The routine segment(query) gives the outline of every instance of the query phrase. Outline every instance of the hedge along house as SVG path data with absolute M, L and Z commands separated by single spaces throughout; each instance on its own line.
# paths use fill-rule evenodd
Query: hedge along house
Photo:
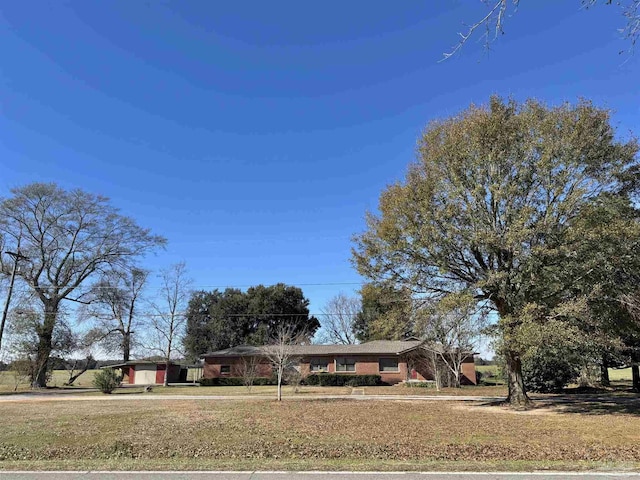
M 353 345 L 297 345 L 291 347 L 295 356 L 295 364 L 303 377 L 319 373 L 330 373 L 344 375 L 380 375 L 381 381 L 390 384 L 395 384 L 405 381 L 429 381 L 435 379 L 424 358 L 423 341 L 411 339 L 402 341 L 386 341 L 382 340 Z M 204 360 L 203 378 L 242 377 L 250 364 L 258 376 L 267 377 L 272 376 L 272 369 L 265 352 L 269 347 L 240 346 L 201 355 Z M 469 353 L 463 360 L 461 372 L 461 383 L 476 384 L 476 379 L 473 353 Z
M 122 383 L 134 385 L 160 385 L 164 383 L 164 378 L 166 369 L 166 365 L 164 361 L 160 362 L 140 360 L 136 361 L 129 361 L 124 363 L 113 365 L 109 365 L 101 368 L 110 368 L 119 369 L 122 373 Z M 178 383 L 181 379 L 181 366 L 173 363 L 169 364 L 168 379 L 168 383 Z

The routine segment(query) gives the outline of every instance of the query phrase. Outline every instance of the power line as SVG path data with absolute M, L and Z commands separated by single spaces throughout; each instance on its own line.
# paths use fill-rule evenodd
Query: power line
M 264 286 L 266 287 L 278 285 L 278 283 L 266 285 L 264 284 L 246 284 L 224 285 L 196 285 L 191 287 L 190 290 L 213 289 L 249 288 L 253 287 Z M 335 282 L 313 283 L 309 283 L 283 284 L 287 287 L 325 286 L 360 286 L 369 282 L 360 281 L 362 282 Z M 101 290 L 127 290 L 127 288 L 116 286 L 96 286 L 88 289 L 83 292 L 75 292 L 82 294 L 87 294 L 92 291 Z M 25 293 L 29 293 L 40 290 L 41 292 L 55 287 L 47 286 L 42 286 L 40 287 L 31 289 L 27 288 L 14 289 L 15 292 Z M 150 288 L 151 290 L 163 288 L 161 287 L 157 287 L 155 288 Z
M 328 313 L 322 312 L 320 313 L 310 313 L 306 314 L 302 313 L 258 313 L 236 314 L 225 314 L 220 316 L 229 318 L 239 318 L 246 317 L 244 318 L 263 317 L 284 317 L 329 316 L 347 316 L 342 313 Z M 139 313 L 134 315 L 134 317 L 159 317 L 170 316 L 172 313 Z M 114 316 L 103 316 L 93 315 L 89 317 L 101 319 L 108 319 L 117 318 Z M 184 311 L 176 312 L 172 315 L 179 316 L 188 316 L 188 312 Z M 209 315 L 207 312 L 199 315 L 214 317 L 218 315 Z

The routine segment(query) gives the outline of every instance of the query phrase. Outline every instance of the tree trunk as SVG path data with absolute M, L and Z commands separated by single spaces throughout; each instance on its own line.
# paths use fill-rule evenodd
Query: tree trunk
M 73 369 L 67 382 L 66 385 L 72 386 L 75 381 L 83 374 L 88 370 L 89 366 L 90 357 L 87 357 L 84 365 L 79 372 L 78 372 L 74 374 L 74 371 L 77 364 L 77 361 L 74 365 Z
M 531 406 L 531 401 L 527 395 L 522 373 L 522 365 L 519 352 L 506 348 L 504 354 L 507 370 L 508 395 L 507 401 L 512 407 L 519 408 L 525 408 Z M 503 326 L 503 336 L 515 327 L 509 321 L 513 315 L 513 310 L 508 303 L 504 299 L 498 298 L 494 300 L 501 321 L 507 322 Z
M 632 385 L 633 391 L 640 393 L 640 365 L 636 363 L 632 365 Z
M 282 396 L 282 376 L 283 376 L 282 372 L 282 368 L 278 368 L 278 377 L 277 396 L 277 400 L 281 402 Z
M 172 319 L 170 328 L 171 328 L 169 335 L 165 360 L 165 371 L 163 381 L 163 386 L 166 387 L 168 386 L 168 382 L 169 368 L 171 361 L 172 346 L 173 334 L 173 326 L 174 324 Z
M 126 331 L 123 335 L 122 346 L 123 356 L 123 360 L 124 362 L 128 362 L 130 358 L 131 338 L 131 333 Z
M 32 388 L 46 388 L 46 384 L 47 380 L 49 359 L 52 349 L 52 344 L 53 332 L 57 318 L 58 306 L 55 302 L 44 304 L 45 311 L 43 324 L 37 328 L 38 342 L 35 364 L 33 367 L 32 380 Z
M 504 353 L 507 367 L 508 381 L 508 395 L 507 400 L 513 407 L 522 408 L 530 406 L 531 401 L 527 395 L 523 379 L 521 359 L 517 353 L 510 350 Z
M 610 385 L 610 381 L 608 369 L 608 363 L 605 355 L 604 357 L 604 354 L 600 365 L 600 382 L 601 386 L 605 387 L 609 387 Z
M 166 387 L 168 386 L 168 380 L 169 374 L 170 362 L 168 359 L 165 363 L 165 370 L 163 382 L 163 386 Z

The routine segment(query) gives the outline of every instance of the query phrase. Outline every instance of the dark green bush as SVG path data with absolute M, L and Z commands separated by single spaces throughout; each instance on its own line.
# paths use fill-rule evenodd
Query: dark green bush
M 529 391 L 542 393 L 559 392 L 571 382 L 576 379 L 579 373 L 579 362 L 568 352 L 556 352 L 551 349 L 542 348 L 535 354 L 524 357 L 522 366 L 524 381 L 526 386 Z
M 314 386 L 374 386 L 382 384 L 380 375 L 366 375 L 334 374 L 322 373 L 320 374 L 312 374 L 306 377 L 303 382 L 304 384 Z
M 112 393 L 119 385 L 122 379 L 112 368 L 105 368 L 97 372 L 94 377 L 93 384 L 98 389 L 103 393 L 108 394 Z
M 244 378 L 240 377 L 221 377 L 219 378 L 201 378 L 198 382 L 202 386 L 245 386 Z M 259 377 L 253 380 L 253 386 L 277 385 L 277 379 L 273 378 Z

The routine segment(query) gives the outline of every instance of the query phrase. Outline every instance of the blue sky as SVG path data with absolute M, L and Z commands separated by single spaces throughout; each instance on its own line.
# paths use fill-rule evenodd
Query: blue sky
M 617 54 L 630 46 L 616 31 L 625 23 L 616 6 L 600 5 L 585 11 L 579 1 L 524 0 L 488 55 L 474 38 L 457 57 L 439 63 L 443 52 L 451 48 L 463 23 L 482 17 L 486 8 L 477 0 L 306 2 L 295 1 L 251 2 L 164 1 L 52 2 L 4 2 L 0 8 L 0 196 L 12 187 L 35 181 L 52 181 L 109 196 L 121 210 L 170 240 L 166 250 L 145 261 L 153 269 L 185 259 L 197 287 L 286 283 L 302 286 L 315 313 L 338 291 L 354 292 L 362 280 L 349 264 L 352 234 L 362 231 L 365 210 L 375 209 L 381 189 L 405 175 L 419 133 L 429 120 L 453 114 L 474 102 L 484 103 L 493 92 L 522 99 L 533 96 L 553 103 L 585 97 L 613 109 L 620 133 L 640 132 L 640 55 Z

